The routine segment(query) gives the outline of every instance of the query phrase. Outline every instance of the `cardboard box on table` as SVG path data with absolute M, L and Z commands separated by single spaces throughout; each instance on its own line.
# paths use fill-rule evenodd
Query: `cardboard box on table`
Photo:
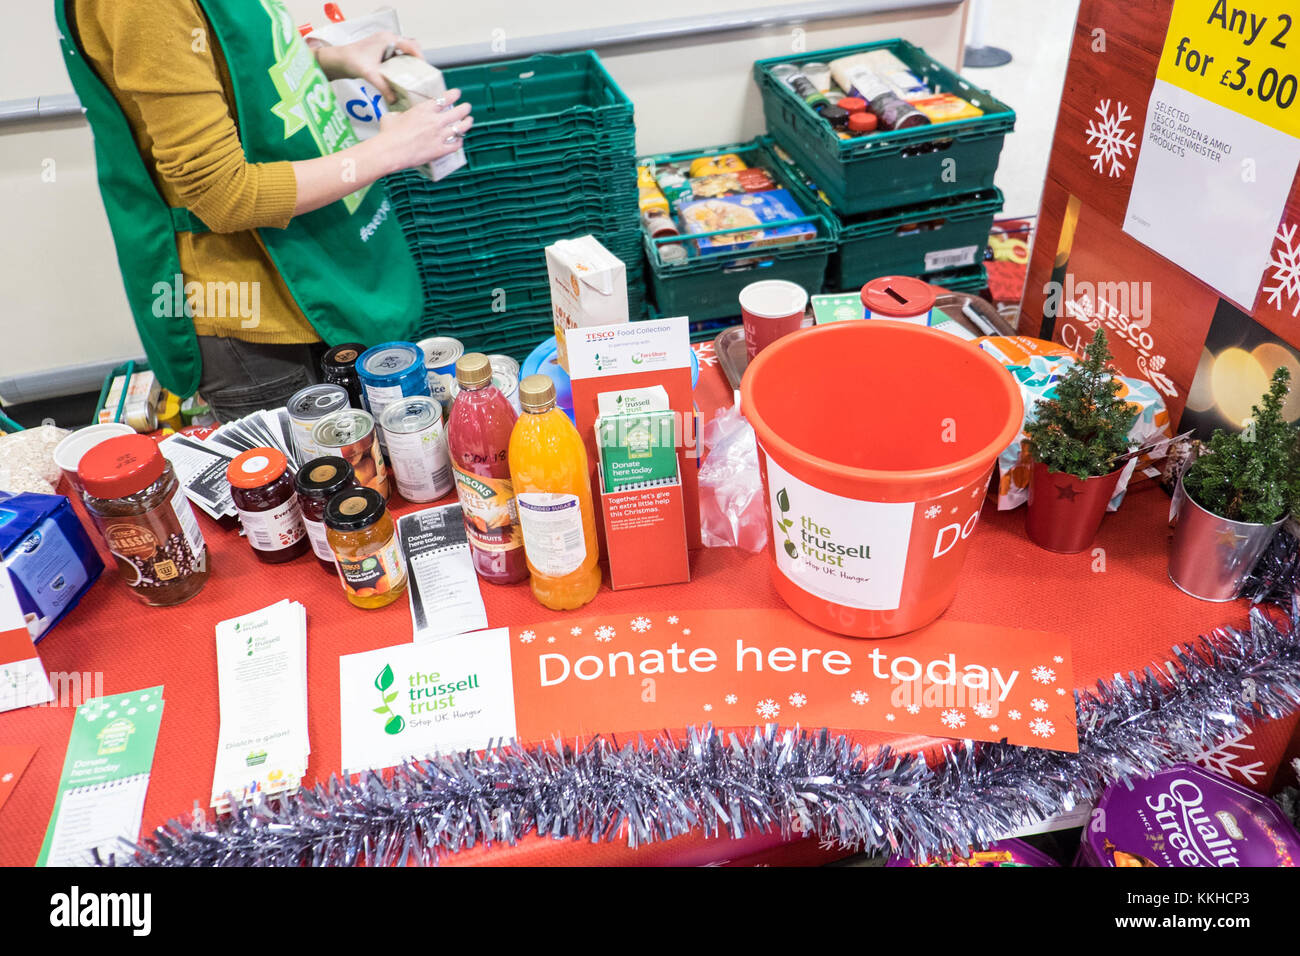
M 598 529 L 602 552 L 610 558 L 610 583 L 616 589 L 689 581 L 688 549 L 701 548 L 698 494 L 698 444 L 696 440 L 688 320 L 683 317 L 591 328 L 569 329 L 566 336 L 576 425 L 586 445 L 593 487 L 603 519 Z M 667 484 L 651 484 L 605 493 L 600 476 L 596 429 L 600 393 L 652 386 L 663 387 L 678 423 L 678 482 Z

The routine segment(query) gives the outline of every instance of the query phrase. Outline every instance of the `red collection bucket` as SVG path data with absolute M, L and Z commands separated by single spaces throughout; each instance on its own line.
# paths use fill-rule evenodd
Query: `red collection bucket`
M 997 457 L 1016 437 L 1023 421 L 1023 404 L 1015 381 L 997 361 L 975 346 L 940 330 L 875 318 L 804 329 L 780 339 L 757 356 L 742 380 L 742 411 L 755 429 L 772 534 L 769 549 L 772 579 L 779 594 L 801 616 L 825 629 L 851 636 L 877 638 L 901 635 L 933 621 L 949 606 Z

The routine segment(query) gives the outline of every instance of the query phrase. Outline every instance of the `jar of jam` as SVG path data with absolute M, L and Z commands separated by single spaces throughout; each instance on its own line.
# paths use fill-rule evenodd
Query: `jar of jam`
M 337 492 L 327 504 L 325 514 L 327 537 L 338 566 L 338 572 L 348 600 L 359 608 L 383 607 L 401 598 L 407 588 L 407 577 L 396 537 L 394 523 L 386 507 L 384 497 L 373 488 L 362 488 Z
M 284 454 L 270 447 L 257 447 L 244 452 L 229 463 L 226 476 L 231 486 L 232 497 L 247 539 L 258 559 L 265 563 L 281 563 L 294 559 L 307 551 L 310 545 L 296 493 L 294 480 Z
M 170 606 L 186 601 L 203 589 L 210 570 L 205 542 L 191 507 L 172 467 L 153 440 L 141 434 L 113 437 L 85 452 L 78 465 L 78 476 L 85 492 L 84 504 L 115 558 L 122 580 L 145 605 Z
M 349 462 L 343 458 L 330 456 L 315 458 L 304 464 L 297 474 L 296 488 L 305 525 L 313 549 L 322 566 L 331 574 L 337 573 L 337 566 L 327 538 L 324 515 L 327 502 L 337 493 L 345 489 L 361 487 Z
M 346 343 L 330 348 L 321 358 L 322 379 L 326 383 L 342 386 L 347 390 L 351 407 L 360 409 L 364 407 L 362 402 L 361 383 L 356 370 L 356 360 L 368 348 L 362 343 Z

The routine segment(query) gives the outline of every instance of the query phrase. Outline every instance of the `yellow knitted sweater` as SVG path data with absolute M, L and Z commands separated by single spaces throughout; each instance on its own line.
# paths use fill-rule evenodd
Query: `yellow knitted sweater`
M 296 204 L 297 181 L 290 162 L 255 164 L 246 162 L 232 110 L 233 97 L 230 74 L 205 17 L 195 0 L 75 0 L 76 30 L 91 63 L 123 109 L 141 153 L 166 203 L 190 208 L 212 232 L 176 234 L 180 265 L 187 283 L 257 283 L 259 318 L 256 328 L 243 328 L 241 315 L 194 315 L 198 334 L 232 337 L 265 345 L 315 342 L 320 339 L 293 299 L 255 231 L 259 228 L 285 228 Z

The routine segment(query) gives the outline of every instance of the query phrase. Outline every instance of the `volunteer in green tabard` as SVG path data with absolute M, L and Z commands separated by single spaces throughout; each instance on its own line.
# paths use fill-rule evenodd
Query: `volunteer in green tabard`
M 359 143 L 331 91 L 329 78 L 360 77 L 393 100 L 377 66 L 389 49 L 420 55 L 416 42 L 386 32 L 342 46 L 309 48 L 280 0 L 54 0 L 65 64 L 93 132 L 101 191 L 132 313 L 151 366 L 164 387 L 184 397 L 198 389 L 222 421 L 279 404 L 317 377 L 317 357 L 326 345 L 348 341 L 377 342 L 411 337 L 422 309 L 421 285 L 409 250 L 378 178 L 429 162 L 455 150 L 473 121 L 456 91 L 400 114 L 386 114 L 375 137 Z

